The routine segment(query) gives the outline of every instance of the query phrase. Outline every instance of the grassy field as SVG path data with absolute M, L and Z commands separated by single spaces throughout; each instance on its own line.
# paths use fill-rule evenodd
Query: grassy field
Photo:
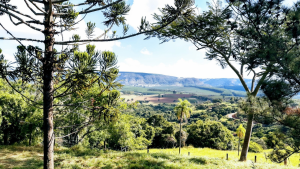
M 265 169 L 298 168 L 292 166 L 298 166 L 299 159 L 299 155 L 293 155 L 288 162 L 289 166 L 284 166 L 280 164 L 271 163 L 268 159 L 267 163 L 262 152 L 261 154 L 255 153 L 249 153 L 247 162 L 237 162 L 238 157 L 236 151 L 222 151 L 205 148 L 204 149 L 198 148 L 182 148 L 182 155 L 178 155 L 178 149 L 150 149 L 149 155 L 146 150 L 123 152 L 110 151 L 106 152 L 102 151 L 86 149 L 81 147 L 76 146 L 72 148 L 55 148 L 55 168 L 74 169 L 86 168 L 91 169 L 101 168 L 106 169 L 177 169 L 196 169 L 200 168 L 215 169 L 233 169 L 240 168 L 247 169 L 253 168 L 253 164 L 258 169 Z M 43 163 L 42 158 L 43 158 L 42 147 L 7 146 L 0 146 L 0 169 L 37 169 L 42 168 Z M 250 160 L 254 160 L 254 155 L 257 155 L 258 162 L 254 164 Z M 225 159 L 227 152 L 229 155 L 229 161 Z M 191 156 L 188 156 L 188 152 L 190 152 Z

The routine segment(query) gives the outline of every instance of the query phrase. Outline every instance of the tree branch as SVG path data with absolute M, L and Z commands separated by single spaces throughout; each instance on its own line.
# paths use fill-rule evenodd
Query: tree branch
M 124 0 L 118 0 L 112 3 L 99 8 L 94 9 L 90 10 L 88 10 L 89 8 L 79 12 L 79 14 L 85 14 L 97 11 L 105 9 L 109 7 L 122 1 Z
M 32 4 L 39 10 L 43 13 L 36 13 L 29 5 L 26 0 L 24 0 L 24 1 L 29 9 L 36 15 L 43 15 L 47 14 L 44 10 L 40 9 L 34 2 L 31 1 L 33 0 L 29 0 L 31 3 Z
M 7 14 L 12 16 L 13 17 L 17 19 L 21 22 L 28 26 L 29 27 L 37 31 L 41 32 L 44 31 L 40 29 L 33 26 L 29 24 L 19 17 L 6 10 L 4 10 L 0 8 L 0 12 L 1 11 Z

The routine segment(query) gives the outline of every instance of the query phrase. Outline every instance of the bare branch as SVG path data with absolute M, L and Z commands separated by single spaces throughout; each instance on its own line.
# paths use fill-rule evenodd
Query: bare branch
M 43 15 L 47 14 L 44 10 L 40 9 L 34 2 L 31 1 L 33 0 L 29 0 L 31 3 L 32 4 L 40 11 L 43 13 L 36 13 L 29 5 L 26 0 L 24 0 L 28 8 L 36 15 Z
M 30 41 L 44 43 L 44 41 L 42 40 L 33 39 L 21 38 L 10 38 L 0 37 L 0 40 L 11 40 L 26 41 Z M 1 22 L 0 24 L 2 25 Z
M 89 8 L 86 9 L 79 12 L 79 14 L 85 14 L 97 11 L 105 9 L 109 7 L 122 1 L 124 0 L 118 0 L 112 3 L 99 8 L 94 9 L 90 10 L 89 9 Z
M 31 1 L 44 4 L 46 2 L 43 0 L 31 0 Z
M 29 54 L 33 56 L 39 60 L 41 61 L 41 59 L 35 55 L 31 53 L 31 52 L 27 50 L 27 48 L 23 45 L 19 39 L 21 38 L 15 38 L 13 34 L 11 33 L 0 23 L 0 26 L 9 34 L 14 38 L 10 40 L 16 40 L 24 47 L 25 47 L 25 48 Z M 0 38 L 1 40 L 1 36 Z
M 256 75 L 256 72 L 252 69 L 251 69 L 254 74 L 252 80 L 251 87 L 251 91 L 252 93 L 254 89 L 254 85 L 257 73 Z
M 17 16 L 6 10 L 4 10 L 0 8 L 0 12 L 1 11 L 7 14 L 12 16 L 13 17 L 17 19 L 21 22 L 28 26 L 29 27 L 37 31 L 41 32 L 44 30 L 35 27 L 24 21 L 24 20 Z
M 130 35 L 117 38 L 107 39 L 91 39 L 81 40 L 74 42 L 76 41 L 66 41 L 58 42 L 54 42 L 54 44 L 60 45 L 73 44 L 83 42 L 107 42 L 112 41 L 121 40 L 132 37 L 137 36 L 142 34 L 154 32 L 164 28 L 177 19 L 176 18 L 176 17 L 169 22 L 161 27 L 154 29 L 142 32 L 136 33 L 137 34 L 132 34 Z
M 85 3 L 73 4 L 67 5 L 63 5 L 53 4 L 54 6 L 61 7 L 65 8 L 66 6 L 66 8 L 72 6 L 79 6 L 86 5 L 89 3 L 87 2 L 83 2 Z
M 2 5 L 2 7 L 10 10 L 21 15 L 36 21 L 40 23 L 41 23 L 41 22 L 30 16 L 22 13 L 16 10 L 5 5 L 5 6 L 0 4 L 1 7 Z

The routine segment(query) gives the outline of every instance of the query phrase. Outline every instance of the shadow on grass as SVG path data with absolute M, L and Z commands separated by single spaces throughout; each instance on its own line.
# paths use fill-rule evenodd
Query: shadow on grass
M 147 154 L 143 153 L 129 153 L 124 155 L 126 156 L 124 157 L 134 158 L 132 157 L 136 158 L 150 156 L 156 159 L 162 158 L 160 159 L 165 159 L 169 160 L 170 159 L 175 158 L 175 156 L 162 153 L 151 153 Z
M 127 167 L 123 167 L 125 168 L 134 169 L 175 169 L 172 167 L 166 166 L 166 162 L 164 161 L 157 161 L 153 159 L 138 159 L 140 160 L 131 161 Z
M 190 162 L 203 165 L 208 164 L 208 161 L 205 159 L 200 157 L 198 158 L 194 157 L 189 159 Z
M 0 169 L 1 169 L 1 167 L 7 169 L 13 168 L 16 169 L 35 169 L 42 168 L 43 164 L 43 161 L 35 158 L 31 158 L 24 160 L 17 160 L 12 158 L 8 158 L 4 160 L 0 160 L 1 166 Z

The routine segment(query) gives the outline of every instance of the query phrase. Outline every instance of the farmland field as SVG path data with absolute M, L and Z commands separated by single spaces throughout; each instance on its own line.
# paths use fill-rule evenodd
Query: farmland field
M 158 95 L 141 95 L 143 96 L 135 95 L 123 95 L 120 97 L 125 98 L 125 101 L 129 99 L 129 100 L 134 102 L 135 101 L 149 101 L 150 104 L 170 103 L 173 103 L 178 101 L 178 98 L 183 98 L 181 99 L 189 98 L 189 100 L 192 95 L 190 94 L 161 94 L 164 96 L 159 98 Z M 131 100 L 132 99 L 134 100 Z

